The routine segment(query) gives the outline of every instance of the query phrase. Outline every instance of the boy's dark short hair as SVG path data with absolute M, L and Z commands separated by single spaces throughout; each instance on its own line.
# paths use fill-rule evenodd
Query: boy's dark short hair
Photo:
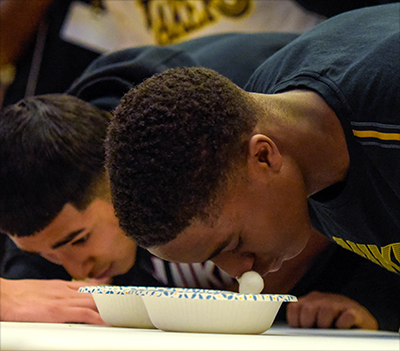
M 105 158 L 103 144 L 111 115 L 75 97 L 64 94 L 50 94 L 23 99 L 14 105 L 4 108 L 0 116 L 0 231 L 17 236 L 29 236 L 45 228 L 58 214 L 66 203 L 70 203 L 80 210 L 84 209 L 92 201 L 94 184 L 104 178 L 104 162 Z
M 245 159 L 247 153 L 246 140 L 256 123 L 256 118 L 252 104 L 243 91 L 226 78 L 212 70 L 203 68 L 174 68 L 166 71 L 147 80 L 126 94 L 115 111 L 106 142 L 106 157 L 111 183 L 111 191 L 115 209 L 123 230 L 142 246 L 149 247 L 166 243 L 174 238 L 189 225 L 191 220 L 198 217 L 207 218 L 210 213 L 210 206 L 224 188 L 234 166 Z

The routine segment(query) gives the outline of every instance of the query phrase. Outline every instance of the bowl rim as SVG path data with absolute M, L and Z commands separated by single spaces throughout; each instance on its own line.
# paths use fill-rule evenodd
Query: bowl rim
M 297 302 L 297 296 L 286 294 L 246 294 L 229 291 L 208 289 L 193 288 L 171 287 L 136 286 L 98 285 L 100 286 L 88 286 L 80 287 L 78 291 L 80 293 L 102 294 L 113 295 L 130 295 L 146 297 L 148 296 L 152 297 L 165 298 L 207 300 L 216 300 L 239 301 L 243 300 L 248 301 L 260 301 L 283 302 Z
M 150 291 L 142 291 L 138 293 L 143 297 L 175 299 L 190 300 L 208 300 L 231 301 L 256 301 L 279 302 L 296 302 L 298 298 L 292 295 L 284 294 L 245 294 L 233 292 L 226 291 L 213 292 L 209 292 L 173 291 L 169 291 L 154 290 Z
M 129 286 L 107 285 L 96 285 L 94 286 L 84 286 L 79 288 L 78 291 L 80 293 L 113 294 L 134 295 L 140 294 L 144 292 L 158 290 L 156 291 L 191 292 L 208 292 L 213 293 L 218 292 L 232 293 L 228 291 L 209 289 L 195 288 L 173 287 L 165 287 L 143 286 Z

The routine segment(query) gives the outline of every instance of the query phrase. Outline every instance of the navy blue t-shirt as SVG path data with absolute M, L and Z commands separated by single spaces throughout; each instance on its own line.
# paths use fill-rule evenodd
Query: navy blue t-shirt
M 394 272 L 400 273 L 400 48 L 400 3 L 395 3 L 352 11 L 327 20 L 289 44 L 263 63 L 251 77 L 245 89 L 252 92 L 273 94 L 295 89 L 311 90 L 320 94 L 337 115 L 345 132 L 350 158 L 350 168 L 346 179 L 334 196 L 331 188 L 309 197 L 310 216 L 314 227 L 322 233 L 330 237 L 342 246 L 353 251 Z

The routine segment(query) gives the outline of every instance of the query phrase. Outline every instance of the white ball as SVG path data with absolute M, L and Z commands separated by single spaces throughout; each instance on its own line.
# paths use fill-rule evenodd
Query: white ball
M 260 294 L 262 291 L 264 287 L 264 283 L 263 279 L 257 272 L 253 271 L 249 271 L 245 273 L 241 276 L 241 277 L 237 279 L 239 283 L 239 293 L 248 294 Z

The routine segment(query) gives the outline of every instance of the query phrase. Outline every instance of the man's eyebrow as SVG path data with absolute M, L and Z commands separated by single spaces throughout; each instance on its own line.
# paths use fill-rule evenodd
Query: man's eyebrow
M 67 244 L 71 241 L 77 236 L 85 230 L 83 229 L 79 229 L 79 230 L 72 232 L 62 239 L 57 242 L 53 245 L 52 244 L 52 249 L 56 249 L 63 246 Z
M 211 253 L 207 259 L 208 260 L 206 261 L 211 260 L 223 251 L 228 244 L 229 244 L 232 239 L 233 234 L 230 234 L 225 240 L 219 244 L 217 248 Z

